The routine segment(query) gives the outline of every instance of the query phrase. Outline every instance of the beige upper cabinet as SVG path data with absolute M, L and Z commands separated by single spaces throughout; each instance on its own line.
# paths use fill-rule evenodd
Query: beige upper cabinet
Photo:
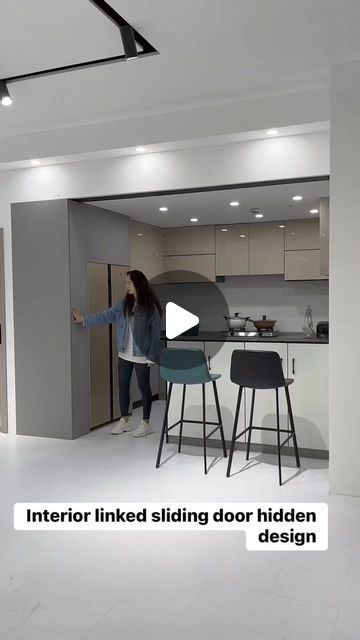
M 280 222 L 269 222 L 267 223 L 253 223 L 249 224 L 249 272 L 251 275 L 274 274 L 284 274 L 284 230 Z
M 320 249 L 315 249 L 311 250 L 307 250 L 285 251 L 285 280 L 317 280 L 322 279 L 320 271 Z
M 145 274 L 149 281 L 161 277 L 164 271 L 164 260 L 163 241 L 164 231 L 156 227 L 132 221 L 130 229 L 130 253 L 131 269 L 137 269 L 141 271 Z
M 320 241 L 319 218 L 315 218 L 311 219 L 285 221 L 285 250 L 312 250 L 320 248 Z
M 216 276 L 241 275 L 249 275 L 249 229 L 247 224 L 235 224 L 218 227 L 216 229 Z
M 320 261 L 321 263 L 320 240 L 320 223 L 319 218 L 286 221 L 285 225 L 285 280 L 312 280 L 327 279 L 321 274 Z
M 164 229 L 164 255 L 169 256 L 193 255 L 210 254 L 215 254 L 215 227 L 211 226 L 195 226 L 178 228 Z
M 167 283 L 196 282 L 203 282 L 208 280 L 212 282 L 216 280 L 215 269 L 215 254 L 204 255 L 172 256 L 165 256 L 165 279 Z
M 322 276 L 329 276 L 329 198 L 321 198 L 320 201 L 320 272 Z

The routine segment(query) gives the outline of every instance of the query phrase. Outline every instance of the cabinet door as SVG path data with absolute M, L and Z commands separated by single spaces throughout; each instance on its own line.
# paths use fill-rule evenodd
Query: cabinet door
M 132 221 L 130 229 L 130 246 L 131 268 L 140 270 L 145 274 L 149 281 L 155 278 L 161 277 L 164 271 L 163 233 L 163 230 L 152 226 Z
M 221 377 L 217 382 L 218 393 L 226 441 L 231 441 L 234 419 L 239 387 L 230 381 L 230 367 L 232 354 L 234 350 L 243 350 L 245 345 L 240 342 L 227 342 L 223 343 L 205 342 L 205 352 L 210 368 L 211 373 L 220 373 Z M 206 391 L 207 409 L 206 409 L 209 421 L 217 421 L 216 408 L 213 393 L 212 385 L 208 383 Z M 243 394 L 242 405 L 242 409 L 239 416 L 238 431 L 243 430 L 245 423 L 245 394 Z M 220 441 L 220 435 L 218 431 L 212 437 Z
M 215 254 L 215 227 L 209 226 L 203 226 L 193 227 L 187 227 L 168 229 L 164 229 L 164 255 L 176 255 L 211 254 Z
M 320 271 L 322 276 L 329 276 L 329 198 L 321 198 L 320 201 Z
M 125 276 L 130 267 L 126 266 L 111 265 L 111 305 L 115 304 L 119 300 L 123 298 L 126 292 L 125 283 Z M 118 354 L 116 346 L 116 329 L 115 325 L 112 325 L 112 345 L 113 359 L 112 363 L 113 371 L 113 418 L 117 420 L 120 416 L 118 384 Z
M 272 274 L 284 274 L 284 229 L 280 226 L 278 222 L 272 223 L 255 223 L 249 224 L 249 272 L 251 275 Z
M 221 227 L 217 227 L 216 232 L 216 275 L 222 276 L 231 275 L 249 275 L 249 233 L 247 224 L 236 224 L 234 225 L 226 225 Z
M 202 420 L 202 392 L 201 385 L 188 385 L 186 389 L 185 419 L 189 419 Z M 182 398 L 183 386 L 179 384 L 173 384 L 168 420 L 169 425 L 177 422 L 180 418 Z M 204 341 L 167 341 L 167 348 L 176 349 L 176 348 L 193 349 L 200 349 L 204 351 Z M 183 430 L 183 436 L 202 438 L 202 425 L 197 425 L 185 424 Z M 178 435 L 179 431 L 179 426 L 170 431 L 170 435 Z
M 110 338 L 108 326 L 98 326 L 90 328 L 90 386 L 91 408 L 91 428 L 98 426 L 111 420 L 110 368 L 110 357 L 109 344 Z M 88 279 L 89 313 L 101 311 L 108 308 L 108 266 L 105 264 L 93 263 L 88 263 L 87 267 Z
M 285 221 L 285 250 L 303 250 L 320 249 L 320 243 L 319 218 L 314 218 L 312 219 Z
M 290 391 L 298 443 L 299 447 L 323 450 L 329 450 L 329 400 L 328 379 L 329 375 L 328 350 L 328 345 L 308 344 L 288 344 L 289 377 L 294 378 L 294 384 L 290 386 Z
M 285 251 L 285 280 L 314 280 L 325 279 L 320 273 L 320 249 L 315 250 L 307 250 Z
M 204 282 L 204 278 L 212 282 L 216 281 L 215 271 L 215 254 L 213 255 L 198 255 L 176 256 L 166 256 L 164 260 L 165 266 L 165 279 L 167 283 L 196 282 Z
M 260 426 L 275 428 L 277 426 L 276 415 L 276 395 L 274 390 L 257 390 L 255 397 L 254 414 L 253 425 Z M 246 350 L 267 351 L 273 351 L 279 354 L 282 361 L 284 376 L 287 377 L 287 344 L 281 343 L 245 343 Z M 253 431 L 251 441 L 255 443 L 268 444 L 277 445 L 277 434 L 264 431 Z M 280 389 L 279 394 L 280 422 L 280 427 L 284 429 L 288 429 L 288 418 L 286 400 L 284 390 Z M 246 391 L 246 407 L 247 425 L 249 424 L 251 403 L 252 391 L 248 389 Z M 281 435 L 282 440 L 286 437 L 285 433 Z

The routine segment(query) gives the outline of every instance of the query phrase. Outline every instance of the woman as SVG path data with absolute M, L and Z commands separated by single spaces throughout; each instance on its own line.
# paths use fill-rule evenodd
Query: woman
M 126 273 L 126 286 L 127 292 L 125 298 L 103 312 L 82 315 L 78 309 L 72 309 L 74 323 L 81 323 L 85 327 L 115 323 L 118 355 L 119 391 L 121 418 L 113 430 L 111 434 L 121 434 L 131 430 L 129 413 L 130 395 L 130 383 L 134 366 L 143 404 L 143 418 L 139 426 L 134 433 L 134 437 L 143 437 L 152 433 L 150 418 L 152 399 L 152 393 L 150 385 L 150 364 L 158 362 L 160 351 L 161 316 L 162 312 L 160 303 L 150 287 L 147 279 L 141 271 L 132 270 Z

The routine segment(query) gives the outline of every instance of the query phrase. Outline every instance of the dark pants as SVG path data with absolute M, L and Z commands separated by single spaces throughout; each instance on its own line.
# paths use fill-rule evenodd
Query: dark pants
M 129 415 L 130 393 L 130 382 L 134 367 L 135 368 L 138 384 L 142 396 L 143 410 L 143 419 L 149 421 L 152 403 L 152 393 L 150 385 L 150 365 L 135 363 L 118 357 L 119 389 L 119 397 L 121 416 L 124 417 Z

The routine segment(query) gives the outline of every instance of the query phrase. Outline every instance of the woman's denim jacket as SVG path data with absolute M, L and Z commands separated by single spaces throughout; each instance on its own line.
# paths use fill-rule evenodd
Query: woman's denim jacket
M 135 307 L 134 314 L 133 337 L 133 356 L 139 356 L 144 355 L 151 362 L 158 362 L 160 353 L 161 318 L 156 307 L 152 312 L 144 312 Z M 102 312 L 84 315 L 84 326 L 87 327 L 98 325 L 116 324 L 116 336 L 117 348 L 119 353 L 125 352 L 128 340 L 129 324 L 129 317 L 124 312 L 124 302 L 123 299 L 110 308 Z

